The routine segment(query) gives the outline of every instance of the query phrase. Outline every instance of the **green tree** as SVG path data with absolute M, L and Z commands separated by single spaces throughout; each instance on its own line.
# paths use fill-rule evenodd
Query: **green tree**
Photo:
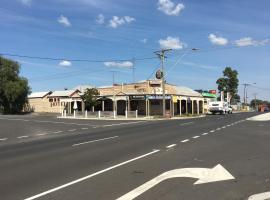
M 10 113 L 11 114 L 18 113 L 22 111 L 27 102 L 27 96 L 30 92 L 30 89 L 28 85 L 28 81 L 26 78 L 22 77 L 19 76 L 20 67 L 18 63 L 12 60 L 1 57 L 0 58 L 0 112 L 2 112 L 6 114 Z
M 255 107 L 256 104 L 257 106 L 263 104 L 264 101 L 259 99 L 255 99 L 257 100 L 254 99 L 252 101 L 251 99 L 250 105 L 251 107 Z
M 99 93 L 99 91 L 95 88 L 87 88 L 85 92 L 82 96 L 83 101 L 85 102 L 85 106 L 86 110 L 91 110 L 92 107 L 95 106 L 99 105 L 101 103 L 97 100 Z
M 239 83 L 238 74 L 237 70 L 234 70 L 230 67 L 226 67 L 223 72 L 223 77 L 219 78 L 216 82 L 217 83 L 219 92 L 224 91 L 224 93 L 230 92 L 230 93 L 232 96 L 232 100 L 236 101 L 239 100 L 239 95 L 237 95 Z

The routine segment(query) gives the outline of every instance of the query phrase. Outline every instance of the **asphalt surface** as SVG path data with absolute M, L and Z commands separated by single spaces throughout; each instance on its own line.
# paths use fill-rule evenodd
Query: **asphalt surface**
M 244 200 L 255 194 L 270 191 L 270 162 L 269 158 L 270 148 L 270 123 L 247 121 L 246 119 L 258 113 L 237 113 L 239 114 L 207 116 L 203 118 L 180 120 L 142 121 L 110 121 L 66 120 L 53 117 L 23 116 L 0 116 L 0 199 L 7 200 L 25 199 L 60 200 L 89 199 L 98 200 L 119 199 L 133 199 L 130 194 L 135 189 L 165 172 L 177 169 L 186 169 L 176 178 L 168 178 L 144 191 L 137 191 L 136 199 L 195 200 L 199 199 L 208 200 Z M 197 170 L 209 170 L 219 164 L 235 179 L 217 181 L 193 185 L 199 179 L 192 173 Z M 212 179 L 216 176 L 211 174 Z

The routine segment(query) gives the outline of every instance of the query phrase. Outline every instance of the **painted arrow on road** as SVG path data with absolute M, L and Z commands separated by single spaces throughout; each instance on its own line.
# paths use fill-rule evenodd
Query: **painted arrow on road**
M 220 181 L 235 179 L 222 165 L 218 164 L 218 165 L 211 169 L 212 168 L 187 168 L 177 169 L 169 171 L 166 172 L 147 182 L 119 198 L 116 200 L 131 200 L 137 197 L 145 192 L 163 181 L 168 179 L 175 178 L 185 177 L 198 179 L 194 184 L 194 185 Z
M 270 192 L 266 192 L 264 193 L 256 194 L 249 197 L 248 200 L 269 200 L 270 198 Z

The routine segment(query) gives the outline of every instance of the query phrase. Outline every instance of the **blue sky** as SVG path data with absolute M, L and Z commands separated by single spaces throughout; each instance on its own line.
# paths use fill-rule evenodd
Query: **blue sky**
M 66 60 L 46 60 L 23 58 L 7 56 L 20 62 L 22 75 L 28 78 L 33 91 L 58 90 L 84 84 L 100 86 L 112 84 L 112 71 L 116 71 L 116 83 L 132 82 L 131 58 L 149 58 L 155 56 L 153 52 L 163 48 L 173 48 L 165 62 L 165 66 L 168 71 L 167 78 L 168 82 L 178 85 L 182 85 L 197 89 L 216 89 L 216 79 L 221 76 L 223 70 L 227 65 L 239 71 L 240 83 L 256 83 L 256 87 L 270 88 L 269 76 L 270 72 L 270 39 L 270 11 L 270 2 L 266 0 L 255 1 L 251 0 L 183 0 L 138 0 L 134 1 L 122 0 L 49 0 L 44 1 L 36 0 L 1 0 L 0 9 L 0 53 L 6 53 L 41 57 L 64 58 Z M 147 60 L 135 60 L 135 67 L 136 81 L 152 78 L 151 74 L 160 64 L 157 58 Z M 270 91 L 249 87 L 249 99 L 256 92 L 259 98 L 270 100 Z M 79 59 L 98 60 L 103 62 L 83 62 L 69 61 L 72 59 Z M 193 48 L 199 48 L 198 52 L 189 51 Z M 243 87 L 239 86 L 239 92 L 241 96 Z M 116 60 L 126 60 L 121 62 Z

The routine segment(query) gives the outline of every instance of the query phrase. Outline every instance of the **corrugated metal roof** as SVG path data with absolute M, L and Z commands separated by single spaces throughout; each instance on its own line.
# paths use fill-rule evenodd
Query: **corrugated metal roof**
M 44 92 L 34 92 L 29 95 L 28 94 L 28 98 L 42 98 L 51 93 L 51 91 L 48 91 Z
M 77 90 L 64 90 L 62 91 L 55 91 L 49 96 L 52 97 L 68 97 L 76 91 Z
M 187 87 L 181 86 L 177 86 L 175 87 L 176 89 L 177 95 L 188 96 L 198 97 L 202 97 L 203 96 L 199 93 Z

